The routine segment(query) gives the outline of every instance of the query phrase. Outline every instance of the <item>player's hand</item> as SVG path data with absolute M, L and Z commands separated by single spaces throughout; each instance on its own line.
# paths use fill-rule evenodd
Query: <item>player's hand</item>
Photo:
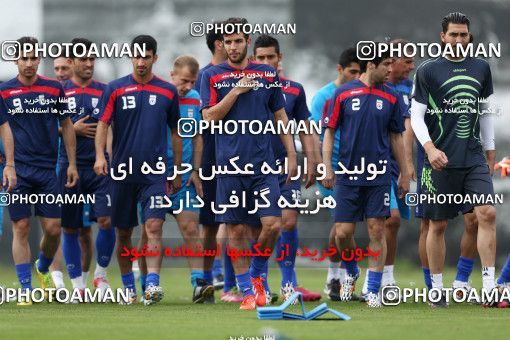
M 398 194 L 398 198 L 402 199 L 409 191 L 410 185 L 410 179 L 409 175 L 406 174 L 402 175 L 402 172 L 399 176 L 398 181 L 398 191 L 397 196 Z
M 73 124 L 74 129 L 77 136 L 81 136 L 90 138 L 94 139 L 96 133 L 97 123 L 85 123 L 85 122 L 90 116 L 88 115 L 82 118 L 81 118 Z
M 322 181 L 322 185 L 327 189 L 331 189 L 334 187 L 335 181 L 335 174 L 331 166 L 332 165 L 326 165 L 326 175 L 324 179 Z
M 96 159 L 94 166 L 94 172 L 99 176 L 104 176 L 108 175 L 108 164 L 103 154 L 102 156 L 97 156 Z
M 294 154 L 290 154 L 287 156 L 288 160 L 287 159 L 288 167 L 288 173 L 287 177 L 286 184 L 289 184 L 291 182 L 291 178 L 296 178 L 297 172 L 297 157 L 295 153 Z
M 236 83 L 235 90 L 237 94 L 241 94 L 246 93 L 250 91 L 256 86 L 258 86 L 258 82 L 257 82 L 253 79 L 248 78 L 244 77 Z
M 303 181 L 307 181 L 305 183 L 305 187 L 306 189 L 310 187 L 315 183 L 317 175 L 317 163 L 310 158 L 306 157 L 307 167 L 307 174 L 303 174 Z
M 417 177 L 414 165 L 412 162 L 410 162 L 407 164 L 407 168 L 410 180 L 415 181 L 417 181 Z
M 489 159 L 488 164 L 491 177 L 492 175 L 493 177 L 495 171 L 496 165 L 495 167 L 495 162 L 494 160 L 490 161 Z
M 172 185 L 173 193 L 177 193 L 180 189 L 182 185 L 182 177 L 179 173 L 174 179 L 172 182 Z
M 187 182 L 186 185 L 187 187 L 191 185 L 193 185 L 194 186 L 197 193 L 200 197 L 203 197 L 203 193 L 202 184 L 201 180 L 198 174 L 198 171 L 193 170 L 190 177 Z
M 434 147 L 431 151 L 427 153 L 428 159 L 433 169 L 439 171 L 447 165 L 448 161 L 446 154 L 442 151 Z
M 5 187 L 8 183 L 8 186 L 6 190 L 6 192 L 10 192 L 16 185 L 17 183 L 17 179 L 16 175 L 15 168 L 11 166 L 5 166 L 3 172 L 3 187 Z
M 78 173 L 76 166 L 72 165 L 69 165 L 67 169 L 67 180 L 65 186 L 67 188 L 71 188 L 75 186 L 76 186 L 77 183 L 79 178 Z

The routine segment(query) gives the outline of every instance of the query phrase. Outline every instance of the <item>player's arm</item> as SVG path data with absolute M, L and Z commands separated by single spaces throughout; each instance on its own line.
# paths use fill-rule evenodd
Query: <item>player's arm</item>
M 77 183 L 78 179 L 78 174 L 76 166 L 76 137 L 72 121 L 69 117 L 68 117 L 60 121 L 62 129 L 62 134 L 63 140 L 68 158 L 69 164 L 67 171 L 67 181 L 65 185 L 68 188 L 74 187 Z
M 170 103 L 167 107 L 166 113 L 167 117 L 167 125 L 171 131 L 171 144 L 173 155 L 173 160 L 178 169 L 181 170 L 182 164 L 182 139 L 178 132 L 178 121 L 180 117 L 180 110 L 178 100 L 178 95 L 177 91 L 175 87 L 172 88 L 173 97 Z M 172 181 L 172 188 L 174 193 L 178 192 L 182 185 L 182 176 L 178 173 Z
M 416 174 L 414 166 L 413 147 L 414 139 L 414 135 L 411 124 L 411 119 L 407 116 L 404 122 L 405 128 L 403 135 L 403 139 L 405 155 L 405 161 L 406 165 L 409 175 L 410 179 L 416 181 Z
M 418 140 L 424 148 L 428 158 L 431 165 L 434 170 L 440 170 L 446 166 L 448 162 L 446 154 L 440 150 L 436 148 L 431 139 L 428 129 L 424 120 L 427 108 L 427 105 L 420 103 L 413 98 L 411 105 L 411 125 L 415 135 Z
M 174 164 L 180 169 L 182 165 L 182 139 L 178 133 L 177 128 L 171 128 L 171 143 L 172 147 Z M 175 194 L 179 190 L 182 184 L 182 179 L 180 175 L 175 177 L 172 183 L 174 192 Z
M 323 141 L 322 146 L 322 153 L 323 161 L 325 165 L 326 169 L 326 177 L 323 179 L 322 184 L 326 189 L 332 189 L 334 185 L 335 181 L 335 175 L 334 171 L 332 167 L 332 157 L 334 145 L 334 142 L 336 131 L 334 128 L 327 127 L 325 132 Z
M 490 171 L 491 176 L 493 174 L 496 161 L 495 141 L 494 124 L 494 118 L 492 113 L 490 112 L 491 104 L 490 104 L 492 95 L 486 99 L 486 102 L 480 103 L 480 108 L 481 112 L 479 121 L 480 127 L 480 134 L 481 136 L 483 149 L 485 150 L 487 161 Z
M 280 133 L 280 137 L 283 144 L 287 153 L 288 163 L 288 169 L 287 183 L 289 183 L 291 177 L 295 177 L 297 172 L 297 156 L 293 141 L 293 136 L 290 134 Z M 283 127 L 288 125 L 288 118 L 284 108 L 282 108 L 274 112 L 275 122 L 280 121 L 283 123 Z
M 323 186 L 328 189 L 332 189 L 335 184 L 335 173 L 332 164 L 332 158 L 334 147 L 335 134 L 340 125 L 339 123 L 341 114 L 341 101 L 339 98 L 342 90 L 337 89 L 331 98 L 331 100 L 328 108 L 323 108 L 324 112 L 321 119 L 325 125 L 323 128 L 325 128 L 324 136 L 322 144 L 322 156 L 326 169 L 326 175 L 322 182 Z
M 318 147 L 315 143 L 314 138 L 314 134 L 304 133 L 306 132 L 300 132 L 299 137 L 303 147 L 303 151 L 306 157 L 308 173 L 306 175 L 306 179 L 305 188 L 308 188 L 314 184 L 317 173 L 317 166 L 320 162 L 320 155 L 318 161 L 317 157 L 317 153 L 319 153 Z M 304 121 L 307 126 L 307 131 L 311 131 L 311 126 L 310 121 Z
M 315 183 L 315 181 L 317 174 L 317 166 L 321 161 L 319 145 L 315 144 L 313 134 L 304 132 L 300 132 L 299 137 L 303 147 L 303 151 L 305 155 L 307 164 L 307 173 L 303 175 L 306 179 L 305 188 L 308 188 Z M 306 104 L 306 95 L 304 90 L 300 85 L 300 90 L 295 102 L 293 115 L 297 120 L 305 124 L 307 128 L 306 132 L 312 132 L 310 119 L 311 115 Z
M 231 109 L 234 104 L 239 96 L 250 91 L 256 84 L 253 79 L 249 79 L 245 77 L 239 81 L 225 97 L 219 102 L 212 106 L 202 108 L 202 114 L 205 120 L 210 121 L 218 121 L 223 119 Z M 204 76 L 202 83 L 209 81 Z M 209 101 L 204 101 L 202 102 L 206 103 Z M 205 91 L 201 91 L 201 95 L 202 93 Z
M 191 184 L 193 184 L 197 193 L 201 197 L 203 197 L 203 193 L 202 186 L 200 178 L 198 174 L 198 169 L 200 168 L 203 151 L 203 139 L 200 134 L 196 134 L 192 139 L 193 151 L 192 160 L 193 170 L 189 179 L 186 185 L 188 186 Z
M 95 140 L 96 162 L 95 160 L 94 170 L 97 175 L 107 176 L 108 172 L 108 165 L 106 159 L 104 155 L 106 145 L 109 126 L 104 122 L 101 119 L 98 123 L 96 131 Z
M 311 108 L 311 112 L 310 120 L 314 121 L 314 122 L 318 123 L 322 122 L 322 118 L 327 100 L 326 96 L 319 92 L 312 99 Z M 313 148 L 315 151 L 315 159 L 318 165 L 323 162 L 322 157 L 320 149 L 320 135 L 314 132 L 312 135 L 313 143 L 314 143 Z M 327 129 L 324 125 L 321 129 Z
M 109 126 L 108 129 L 107 133 L 106 150 L 110 160 L 112 159 L 112 153 L 113 135 L 113 130 L 111 126 Z M 95 133 L 94 131 L 94 135 L 95 137 Z M 97 124 L 96 127 L 97 129 Z
M 108 175 L 108 163 L 105 157 L 105 149 L 107 144 L 108 134 L 108 130 L 110 126 L 114 121 L 115 107 L 115 103 L 117 98 L 115 94 L 115 87 L 109 84 L 103 93 L 93 113 L 94 117 L 98 120 L 94 141 L 96 158 L 94 166 L 94 170 L 97 175 L 104 176 Z
M 390 141 L 393 154 L 396 160 L 400 170 L 399 183 L 399 188 L 401 192 L 398 193 L 398 197 L 401 198 L 409 191 L 409 182 L 410 178 L 408 170 L 406 166 L 404 150 L 404 143 L 402 134 L 400 133 L 390 132 Z
M 5 166 L 3 172 L 3 188 L 8 184 L 6 191 L 9 192 L 16 186 L 17 181 L 15 169 L 14 154 L 14 141 L 11 129 L 10 128 L 9 124 L 6 120 L 0 127 L 0 130 L 5 157 Z

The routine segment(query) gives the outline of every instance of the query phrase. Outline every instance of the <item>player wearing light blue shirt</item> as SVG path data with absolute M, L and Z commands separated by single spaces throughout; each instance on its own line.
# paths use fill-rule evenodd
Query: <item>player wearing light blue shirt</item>
M 200 109 L 201 105 L 200 94 L 193 88 L 199 68 L 198 62 L 191 56 L 181 56 L 176 59 L 171 73 L 172 81 L 176 86 L 179 97 L 180 118 L 179 131 L 182 138 L 182 163 L 192 165 L 193 169 L 182 175 L 182 186 L 178 192 L 168 192 L 172 205 L 168 212 L 174 215 L 187 246 L 202 246 L 199 228 L 199 212 L 197 196 L 203 197 L 202 185 L 197 171 L 201 165 L 203 144 L 202 136 L 195 129 L 188 134 L 186 126 L 190 124 L 198 128 L 201 118 Z M 191 271 L 191 283 L 193 291 L 193 303 L 214 303 L 214 292 L 212 270 L 204 270 L 203 257 L 189 257 L 188 261 Z M 174 164 L 170 135 L 169 132 L 167 171 L 168 176 L 173 176 L 174 166 L 180 169 L 181 164 Z M 172 187 L 167 184 L 167 188 Z
M 359 78 L 360 73 L 359 62 L 354 48 L 348 48 L 342 52 L 337 67 L 338 74 L 337 78 L 320 89 L 312 99 L 311 114 L 311 119 L 318 123 L 324 118 L 328 110 L 332 96 L 337 88 L 341 85 L 345 83 Z M 324 291 L 332 301 L 340 301 L 340 283 L 343 279 L 345 272 L 345 268 L 340 268 L 341 258 L 339 253 L 329 257 L 328 274 Z M 333 149 L 332 164 L 333 168 L 336 169 L 340 147 L 340 131 L 336 132 Z M 323 197 L 334 196 L 334 190 L 329 190 L 325 188 L 317 181 L 317 186 L 320 192 Z M 334 236 L 336 230 L 332 227 L 329 240 L 330 244 L 335 244 Z M 323 121 L 323 127 L 320 139 L 321 151 L 325 127 Z M 335 211 L 331 210 L 332 215 Z

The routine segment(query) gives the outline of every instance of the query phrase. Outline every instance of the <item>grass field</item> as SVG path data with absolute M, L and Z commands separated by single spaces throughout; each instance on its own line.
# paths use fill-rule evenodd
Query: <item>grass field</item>
M 174 269 L 164 268 L 161 283 L 165 289 L 165 299 L 158 305 L 147 307 L 142 305 L 124 306 L 109 304 L 89 304 L 71 305 L 43 303 L 27 307 L 19 307 L 14 303 L 0 305 L 0 339 L 36 338 L 41 339 L 117 338 L 134 339 L 198 339 L 261 338 L 268 329 L 279 334 L 275 339 L 338 339 L 342 337 L 352 339 L 419 339 L 448 338 L 477 339 L 504 338 L 510 323 L 510 309 L 485 309 L 478 306 L 466 304 L 451 304 L 448 309 L 433 310 L 426 304 L 408 304 L 378 309 L 369 309 L 363 304 L 358 302 L 340 303 L 322 299 L 331 307 L 351 316 L 351 321 L 320 320 L 314 321 L 262 321 L 257 319 L 255 311 L 238 311 L 238 305 L 218 302 L 214 305 L 192 305 L 188 271 L 184 269 Z M 397 265 L 396 276 L 401 287 L 422 287 L 422 275 L 418 267 L 405 264 Z M 326 269 L 298 269 L 299 284 L 322 292 Z M 16 280 L 13 268 L 0 268 L 0 283 L 10 287 Z M 271 288 L 277 291 L 280 274 L 273 268 L 270 273 Z M 113 287 L 120 287 L 120 277 L 112 272 L 109 276 Z M 480 287 L 479 269 L 475 269 L 472 277 L 474 287 Z M 453 282 L 454 270 L 445 273 L 445 283 Z M 319 303 L 306 303 L 307 311 Z M 33 283 L 37 285 L 37 279 L 33 275 Z M 359 282 L 357 291 L 362 288 Z

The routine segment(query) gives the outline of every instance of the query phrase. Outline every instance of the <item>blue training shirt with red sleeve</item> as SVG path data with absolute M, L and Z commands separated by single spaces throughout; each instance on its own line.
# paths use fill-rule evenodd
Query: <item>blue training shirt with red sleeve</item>
M 108 83 L 95 111 L 96 118 L 107 124 L 113 124 L 112 159 L 112 166 L 114 170 L 122 163 L 128 164 L 130 157 L 132 161 L 132 174 L 127 176 L 124 183 L 143 184 L 150 184 L 166 178 L 166 174 L 141 174 L 142 163 L 147 162 L 152 169 L 156 169 L 156 165 L 160 156 L 165 164 L 167 163 L 167 126 L 171 129 L 177 129 L 179 114 L 178 95 L 175 86 L 155 76 L 146 84 L 138 83 L 131 74 Z
M 215 142 L 214 135 L 212 135 L 208 129 L 203 131 L 202 130 L 203 146 L 203 150 L 201 163 L 201 167 L 208 177 L 211 172 L 211 166 L 215 165 L 216 161 L 215 154 Z M 199 70 L 194 89 L 199 93 L 200 93 L 201 84 L 204 72 L 210 68 L 214 66 L 211 62 Z
M 35 83 L 31 86 L 26 86 L 19 81 L 17 77 L 0 84 L 2 102 L 0 106 L 0 117 L 7 116 L 14 139 L 14 158 L 16 163 L 50 169 L 54 169 L 57 163 L 58 151 L 58 121 L 67 118 L 69 114 L 64 92 L 61 83 L 55 79 L 48 78 L 38 75 Z
M 280 79 L 285 86 L 282 89 L 285 102 L 285 110 L 289 121 L 293 120 L 297 123 L 301 121 L 306 121 L 309 119 L 310 115 L 306 102 L 306 95 L 303 86 L 299 83 L 280 76 Z M 287 155 L 286 150 L 279 135 L 277 134 L 272 135 L 272 144 L 275 155 L 275 159 L 282 162 Z
M 335 130 L 340 130 L 340 150 L 339 161 L 350 171 L 362 167 L 362 156 L 365 160 L 365 166 L 362 174 L 337 174 L 337 183 L 346 185 L 363 186 L 390 185 L 390 155 L 391 151 L 390 138 L 390 133 L 401 133 L 403 129 L 403 122 L 401 114 L 401 97 L 392 89 L 384 84 L 369 87 L 359 80 L 354 80 L 340 86 L 334 93 L 324 125 Z M 383 163 L 386 167 L 386 171 L 382 174 L 378 175 L 372 180 L 367 179 L 370 175 L 367 168 L 370 163 L 374 163 L 379 171 L 383 168 Z
M 244 120 L 248 121 L 259 120 L 264 127 L 268 121 L 274 120 L 274 112 L 284 108 L 285 104 L 281 87 L 276 85 L 281 84 L 275 69 L 267 65 L 250 62 L 244 70 L 237 69 L 224 62 L 205 71 L 201 83 L 201 89 L 202 109 L 216 105 L 230 92 L 235 84 L 245 75 L 250 74 L 261 86 L 246 93 L 241 94 L 223 119 L 224 122 Z M 226 166 L 228 170 L 234 170 L 229 160 L 238 156 L 236 163 L 242 169 L 248 164 L 252 164 L 255 175 L 261 174 L 261 166 L 265 162 L 274 168 L 275 160 L 272 145 L 272 135 L 263 133 L 251 134 L 247 128 L 246 134 L 237 133 L 233 134 L 215 134 L 216 162 L 218 166 Z M 238 130 L 242 129 L 238 124 Z M 226 175 L 217 175 L 221 177 Z
M 97 123 L 97 119 L 93 115 L 93 110 L 97 107 L 100 98 L 106 87 L 104 83 L 94 80 L 90 84 L 85 87 L 80 86 L 71 80 L 67 80 L 63 84 L 64 91 L 68 101 L 69 110 L 76 110 L 70 116 L 73 124 L 84 117 L 89 116 L 85 123 Z M 93 138 L 76 135 L 76 163 L 78 168 L 93 168 L 95 161 L 95 146 Z M 67 166 L 68 160 L 65 146 L 61 142 L 60 151 L 59 166 L 62 168 Z

